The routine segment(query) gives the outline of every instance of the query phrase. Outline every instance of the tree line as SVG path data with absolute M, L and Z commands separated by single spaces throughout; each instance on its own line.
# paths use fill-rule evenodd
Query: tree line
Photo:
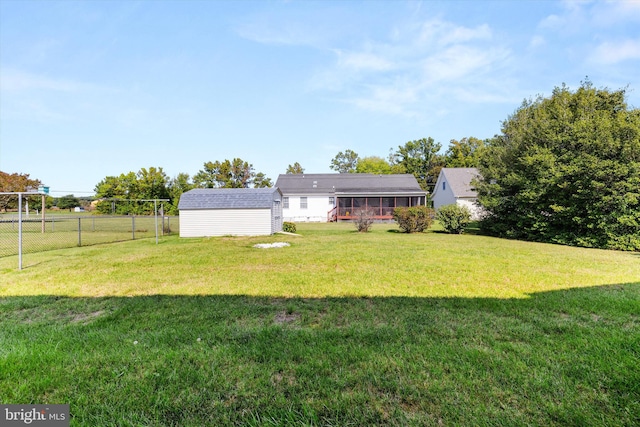
M 587 80 L 574 92 L 565 85 L 554 88 L 551 96 L 526 100 L 502 123 L 501 132 L 492 138 L 482 140 L 472 137 L 451 141 L 445 153 L 440 155 L 441 145 L 429 137 L 410 141 L 391 150 L 387 158 L 375 156 L 361 157 L 352 150 L 341 151 L 331 161 L 330 169 L 340 173 L 412 173 L 424 189 L 431 192 L 442 167 L 478 167 L 480 177 L 473 183 L 484 213 L 480 226 L 485 233 L 503 237 L 590 247 L 640 251 L 640 109 L 628 107 L 625 90 L 597 89 Z M 176 214 L 180 194 L 193 188 L 272 187 L 272 181 L 262 173 L 256 173 L 252 165 L 240 158 L 230 160 L 207 162 L 193 177 L 183 172 L 170 179 L 162 169 L 153 167 L 106 178 L 95 186 L 96 197 L 106 200 L 96 207 L 103 213 L 149 213 L 152 205 L 128 201 L 134 199 L 169 199 L 165 213 Z M 41 182 L 24 175 L 0 173 L 0 191 L 23 191 L 28 186 L 37 186 Z M 287 167 L 286 173 L 304 173 L 304 168 L 297 162 Z M 8 209 L 12 199 L 0 195 L 0 209 Z M 117 209 L 110 200 L 121 199 Z
M 361 157 L 354 151 L 349 149 L 339 152 L 331 161 L 330 168 L 340 173 L 402 174 L 413 174 L 422 188 L 428 192 L 432 191 L 440 171 L 444 167 L 478 167 L 479 159 L 489 140 L 483 140 L 473 137 L 466 137 L 459 140 L 452 139 L 445 153 L 441 154 L 442 145 L 430 137 L 411 141 L 399 146 L 395 150 L 391 149 L 387 159 L 377 156 L 369 156 Z

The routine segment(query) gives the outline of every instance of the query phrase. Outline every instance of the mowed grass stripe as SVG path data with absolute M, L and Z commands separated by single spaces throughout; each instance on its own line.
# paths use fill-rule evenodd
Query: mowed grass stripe
M 294 297 L 357 296 L 401 296 L 524 297 L 535 292 L 580 287 L 632 282 L 640 279 L 640 262 L 637 254 L 505 240 L 473 235 L 451 235 L 431 232 L 413 235 L 400 234 L 391 224 L 377 224 L 372 234 L 355 233 L 349 224 L 313 224 L 300 226 L 301 237 L 280 235 L 263 237 L 231 237 L 200 239 L 181 239 L 167 236 L 159 246 L 148 240 L 88 248 L 82 248 L 28 255 L 27 264 L 34 266 L 21 272 L 14 271 L 14 258 L 0 259 L 0 268 L 4 272 L 0 295 L 51 294 L 73 296 L 86 296 L 170 294 L 233 294 Z M 253 244 L 287 240 L 292 245 L 286 248 L 256 249 Z
M 0 260 L 0 402 L 71 403 L 72 425 L 140 426 L 265 425 L 581 425 L 627 426 L 640 424 L 640 279 L 637 254 L 592 250 L 492 239 L 480 236 L 452 236 L 432 232 L 419 235 L 399 235 L 391 225 L 376 224 L 373 234 L 360 235 L 344 224 L 299 225 L 301 237 L 279 236 L 256 238 L 166 239 L 158 246 L 142 241 L 29 255 L 31 266 L 18 273 L 10 261 Z M 251 245 L 286 240 L 293 245 L 287 248 L 260 250 Z

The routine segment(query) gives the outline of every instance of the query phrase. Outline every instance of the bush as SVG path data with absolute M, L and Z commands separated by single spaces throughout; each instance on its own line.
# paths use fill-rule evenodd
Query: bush
M 446 231 L 453 234 L 462 234 L 469 223 L 471 219 L 471 211 L 465 206 L 461 206 L 457 204 L 451 204 L 443 206 L 438 209 L 436 217 Z
M 425 206 L 417 206 L 415 207 L 399 207 L 394 209 L 393 213 L 393 217 L 402 231 L 407 233 L 422 232 L 428 229 L 432 223 L 435 215 L 434 210 Z
M 375 216 L 375 212 L 370 209 L 359 209 L 355 214 L 353 220 L 358 232 L 366 232 L 370 231 L 374 221 Z
M 285 232 L 294 233 L 296 233 L 296 224 L 292 222 L 285 222 L 284 221 L 282 230 Z

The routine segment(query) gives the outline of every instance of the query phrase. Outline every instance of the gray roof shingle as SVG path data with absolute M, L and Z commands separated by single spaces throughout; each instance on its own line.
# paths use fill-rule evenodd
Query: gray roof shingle
M 414 176 L 410 174 L 377 175 L 373 174 L 347 173 L 333 173 L 331 174 L 280 174 L 276 182 L 276 187 L 280 188 L 283 194 L 400 194 L 425 194 L 424 190 L 422 190 Z
M 246 188 L 216 188 L 214 189 L 193 189 L 182 194 L 179 202 L 178 209 L 183 210 L 210 209 L 251 208 L 271 208 L 274 200 L 279 200 L 281 195 L 280 191 L 276 188 L 258 188 L 254 189 Z M 273 194 L 277 192 L 277 197 Z
M 443 168 L 441 171 L 449 184 L 454 196 L 458 198 L 472 198 L 477 197 L 477 193 L 471 184 L 472 180 L 480 176 L 477 168 Z

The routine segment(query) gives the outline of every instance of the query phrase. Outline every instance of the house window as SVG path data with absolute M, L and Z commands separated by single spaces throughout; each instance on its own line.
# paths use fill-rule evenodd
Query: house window
M 333 197 L 329 197 L 329 205 L 334 206 L 335 202 L 335 198 Z
M 300 208 L 303 209 L 307 209 L 307 197 L 300 197 Z
M 289 207 L 289 197 L 283 197 L 283 208 L 288 209 Z
M 444 180 L 442 184 L 442 189 L 445 190 L 446 190 L 446 183 Z

